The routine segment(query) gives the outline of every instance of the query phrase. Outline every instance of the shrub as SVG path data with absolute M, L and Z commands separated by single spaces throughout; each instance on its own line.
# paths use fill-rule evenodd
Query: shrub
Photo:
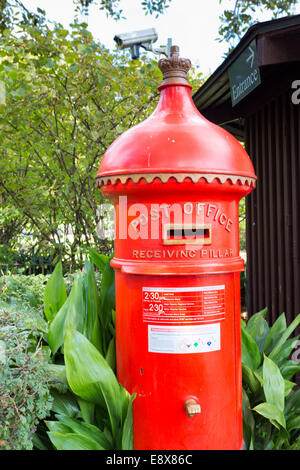
M 2 300 L 9 303 L 20 302 L 28 306 L 42 309 L 43 305 L 43 297 L 44 289 L 50 275 L 33 275 L 29 276 L 18 274 L 14 275 L 6 275 L 0 277 L 0 300 Z
M 49 343 L 53 354 L 63 353 L 63 365 L 52 365 L 52 371 L 59 381 L 67 387 L 69 394 L 55 393 L 54 404 L 54 419 L 46 422 L 48 429 L 48 436 L 56 449 L 132 449 L 132 423 L 131 408 L 134 397 L 130 397 L 125 390 L 119 387 L 112 373 L 115 365 L 114 350 L 114 274 L 107 257 L 90 250 L 90 256 L 102 273 L 100 296 L 97 295 L 91 262 L 87 261 L 84 271 L 76 276 L 68 298 L 61 307 L 54 308 L 49 330 Z M 294 391 L 295 383 L 290 380 L 300 369 L 300 365 L 288 359 L 299 337 L 288 339 L 300 322 L 300 315 L 287 327 L 285 315 L 281 315 L 271 328 L 267 325 L 265 318 L 267 309 L 251 317 L 247 324 L 242 321 L 243 412 L 244 438 L 248 449 L 300 449 L 300 391 Z M 49 282 L 48 302 L 53 306 L 58 305 L 59 295 L 63 291 L 61 267 L 57 266 L 52 282 Z M 126 412 L 120 413 L 122 402 Z M 76 403 L 76 398 L 80 397 L 80 401 Z
M 44 419 L 49 413 L 51 406 L 51 399 L 48 386 L 49 376 L 47 365 L 47 357 L 41 345 L 41 335 L 47 331 L 47 326 L 36 310 L 32 311 L 28 309 L 21 310 L 15 310 L 16 306 L 8 306 L 1 302 L 0 307 L 0 361 L 1 365 L 0 386 L 0 445 L 2 449 L 11 450 L 27 450 L 33 448 L 32 438 L 39 420 Z
M 0 276 L 0 300 L 10 303 L 21 303 L 26 305 L 29 307 L 33 307 L 42 310 L 44 305 L 44 291 L 47 283 L 51 275 L 49 274 L 45 275 L 41 274 L 36 275 L 8 274 L 9 275 Z M 76 273 L 69 273 L 64 276 L 64 281 L 66 286 L 67 292 L 70 292 Z M 101 272 L 95 272 L 95 276 L 97 288 L 100 288 L 101 282 Z
M 100 255 L 90 248 L 90 259 L 86 262 L 83 270 L 63 277 L 61 262 L 51 276 L 10 276 L 0 279 L 0 297 L 10 301 L 10 306 L 0 301 L 0 361 L 4 371 L 0 379 L 0 420 L 3 424 L 0 433 L 0 446 L 6 449 L 30 449 L 34 448 L 41 449 L 75 450 L 132 449 L 132 402 L 134 397 L 118 384 L 115 375 L 115 323 L 114 274 L 107 256 Z M 300 449 L 300 391 L 291 380 L 300 369 L 300 365 L 289 359 L 299 337 L 289 338 L 300 322 L 300 314 L 288 327 L 283 313 L 270 328 L 265 319 L 267 309 L 252 316 L 248 322 L 242 322 L 243 421 L 245 442 L 248 449 Z M 38 308 L 30 308 L 29 290 L 35 297 Z M 48 323 L 41 315 L 42 302 Z M 101 272 L 95 273 L 92 260 Z M 48 351 L 48 366 L 46 356 L 42 351 Z M 23 307 L 18 307 L 20 299 Z M 50 345 L 42 347 L 43 342 Z
M 300 449 L 300 390 L 295 391 L 295 383 L 291 381 L 294 375 L 300 371 L 300 365 L 289 359 L 291 354 L 297 343 L 298 337 L 289 338 L 300 322 L 299 314 L 287 328 L 286 318 L 284 312 L 270 328 L 265 319 L 267 308 L 251 317 L 247 323 L 242 323 L 242 349 L 243 409 L 244 439 L 248 449 L 269 450 L 292 449 Z

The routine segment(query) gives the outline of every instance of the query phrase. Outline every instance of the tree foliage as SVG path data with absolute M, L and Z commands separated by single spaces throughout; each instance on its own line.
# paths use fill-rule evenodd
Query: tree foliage
M 281 16 L 292 14 L 293 8 L 296 4 L 298 0 L 236 0 L 231 2 L 235 4 L 232 10 L 225 9 L 220 18 L 221 24 L 218 31 L 219 33 L 219 42 L 227 41 L 231 49 L 248 29 L 252 25 L 259 22 L 258 18 L 258 14 L 267 11 L 270 15 L 270 19 L 275 19 Z M 221 4 L 223 0 L 219 0 L 220 4 Z
M 102 156 L 107 148 L 122 132 L 148 117 L 156 105 L 158 97 L 157 86 L 162 78 L 156 62 L 146 57 L 134 62 L 124 53 L 110 52 L 94 41 L 85 24 L 74 23 L 69 32 L 57 24 L 51 31 L 48 27 L 23 26 L 23 34 L 15 36 L 8 29 L 0 41 L 0 81 L 4 82 L 6 90 L 6 105 L 1 106 L 0 122 L 1 128 L 0 155 L 0 196 L 23 217 L 29 231 L 40 246 L 51 247 L 62 260 L 66 256 L 74 265 L 77 254 L 89 246 L 101 246 L 95 229 L 100 216 L 97 210 L 101 202 L 101 195 L 95 184 L 95 176 Z
M 292 14 L 293 9 L 298 0 L 232 0 L 233 5 L 233 9 L 225 9 L 220 18 L 219 36 L 218 41 L 227 41 L 232 49 L 235 43 L 247 30 L 252 25 L 259 21 L 257 15 L 265 11 L 270 12 L 270 19 Z M 36 11 L 28 10 L 21 0 L 0 0 L 0 32 L 17 24 L 36 26 L 46 23 L 46 15 L 45 11 L 38 7 Z M 88 14 L 91 5 L 96 5 L 110 17 L 116 20 L 125 18 L 126 13 L 121 7 L 121 0 L 73 0 L 75 10 L 75 14 L 80 13 Z M 170 6 L 172 0 L 140 0 L 141 6 L 146 15 L 150 14 L 156 17 L 164 13 L 166 9 Z M 224 0 L 219 0 L 220 5 Z
M 124 12 L 120 6 L 120 0 L 73 0 L 78 10 L 85 12 L 87 14 L 90 5 L 95 4 L 99 6 L 100 10 L 104 10 L 107 14 L 109 16 L 116 20 L 122 19 Z M 157 17 L 165 11 L 168 7 L 171 0 L 141 0 L 141 5 L 146 15 L 149 14 L 154 15 Z
M 45 11 L 40 8 L 37 8 L 36 12 L 28 9 L 21 0 L 0 0 L 0 32 L 11 27 L 15 24 L 19 24 L 35 26 L 44 24 L 46 20 Z M 122 9 L 120 6 L 120 0 L 73 0 L 76 13 L 80 12 L 88 14 L 89 8 L 92 4 L 97 5 L 99 9 L 105 11 L 107 15 L 117 20 L 124 18 Z M 146 15 L 150 14 L 156 17 L 163 13 L 168 6 L 171 0 L 141 0 L 141 6 Z
M 27 34 L 18 39 L 9 33 L 4 36 L 1 46 L 0 78 L 6 85 L 6 106 L 2 108 L 1 118 L 2 138 L 0 145 L 0 190 L 12 205 L 24 214 L 33 236 L 54 248 L 58 255 L 68 254 L 74 260 L 77 249 L 82 245 L 96 244 L 97 207 L 100 203 L 100 191 L 96 190 L 94 178 L 102 155 L 111 142 L 125 129 L 135 124 L 146 115 L 157 96 L 154 80 L 157 73 L 152 63 L 128 63 L 125 55 L 119 56 L 110 53 L 100 45 L 96 44 L 89 33 L 78 25 L 73 25 L 71 33 L 57 26 L 52 32 L 48 29 L 27 28 Z M 67 231 L 73 241 L 66 241 Z
M 18 0 L 0 0 L 0 32 L 4 31 L 8 28 L 12 28 L 16 24 L 37 26 L 45 23 L 45 12 L 38 7 L 36 13 L 26 8 L 22 1 Z

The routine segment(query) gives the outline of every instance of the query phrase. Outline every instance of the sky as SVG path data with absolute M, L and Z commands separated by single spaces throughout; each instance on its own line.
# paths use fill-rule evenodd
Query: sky
M 205 75 L 212 73 L 224 60 L 224 54 L 228 49 L 228 45 L 224 42 L 220 43 L 216 41 L 220 24 L 219 17 L 225 8 L 233 8 L 235 0 L 223 0 L 221 6 L 218 0 L 173 0 L 165 13 L 158 18 L 150 15 L 145 16 L 141 6 L 141 0 L 120 0 L 120 6 L 123 10 L 126 20 L 115 21 L 110 18 L 95 5 L 91 5 L 88 17 L 81 16 L 82 20 L 88 23 L 88 28 L 94 37 L 110 49 L 115 49 L 115 43 L 113 39 L 115 34 L 124 33 L 150 28 L 155 28 L 158 34 L 158 40 L 153 46 L 167 45 L 167 39 L 172 37 L 172 42 L 180 47 L 180 56 L 189 58 L 195 66 L 199 67 L 200 71 Z M 59 22 L 66 28 L 74 20 L 74 8 L 72 0 L 22 0 L 25 6 L 34 11 L 39 7 L 46 11 L 47 18 Z M 262 13 L 260 17 L 261 21 L 269 20 L 271 16 Z M 300 14 L 300 4 L 299 2 L 294 13 Z

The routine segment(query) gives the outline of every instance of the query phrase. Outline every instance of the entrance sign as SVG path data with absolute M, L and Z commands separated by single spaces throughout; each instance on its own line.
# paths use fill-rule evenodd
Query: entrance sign
M 242 52 L 234 63 L 228 68 L 230 84 L 232 106 L 234 106 L 260 85 L 261 81 L 259 68 L 257 64 L 257 59 L 256 40 L 253 40 L 246 49 Z

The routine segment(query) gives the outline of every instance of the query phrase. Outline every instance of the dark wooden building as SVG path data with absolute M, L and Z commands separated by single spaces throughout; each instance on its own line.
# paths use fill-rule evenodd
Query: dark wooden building
M 297 15 L 255 25 L 249 29 L 238 45 L 220 66 L 193 96 L 194 102 L 201 113 L 209 120 L 225 128 L 243 142 L 252 161 L 257 175 L 257 187 L 246 199 L 247 221 L 247 306 L 249 316 L 267 306 L 269 310 L 269 320 L 272 324 L 282 312 L 286 313 L 288 324 L 300 311 L 300 118 L 300 15 Z M 239 65 L 252 67 L 253 74 L 243 80 L 243 70 L 239 73 Z M 240 92 L 238 102 L 233 102 Z

